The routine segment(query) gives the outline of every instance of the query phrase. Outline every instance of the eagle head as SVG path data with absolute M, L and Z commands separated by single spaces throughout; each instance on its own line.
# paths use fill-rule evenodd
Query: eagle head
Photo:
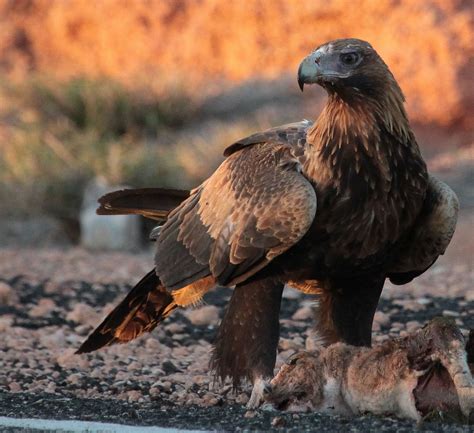
M 337 39 L 321 45 L 308 55 L 300 64 L 298 72 L 298 83 L 302 91 L 305 84 L 319 84 L 330 93 L 346 94 L 355 92 L 370 96 L 375 94 L 388 84 L 395 84 L 395 79 L 382 59 L 368 42 L 357 39 Z

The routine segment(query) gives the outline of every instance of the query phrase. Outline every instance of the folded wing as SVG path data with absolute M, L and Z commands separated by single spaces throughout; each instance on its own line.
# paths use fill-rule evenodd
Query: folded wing
M 433 264 L 439 256 L 443 254 L 448 246 L 455 230 L 459 208 L 459 202 L 456 195 L 449 186 L 434 177 L 430 176 L 424 205 L 414 227 L 403 244 L 401 250 L 390 268 L 388 276 L 393 284 L 405 284 L 421 274 Z
M 234 150 L 210 178 L 192 192 L 189 198 L 169 214 L 157 240 L 156 269 L 162 283 L 169 289 L 178 289 L 198 279 L 211 275 L 220 285 L 234 285 L 244 280 L 264 267 L 274 258 L 288 249 L 302 238 L 312 224 L 316 210 L 316 197 L 314 188 L 300 172 L 300 166 L 295 151 L 295 147 L 288 143 L 264 141 L 256 143 L 246 143 L 243 148 Z

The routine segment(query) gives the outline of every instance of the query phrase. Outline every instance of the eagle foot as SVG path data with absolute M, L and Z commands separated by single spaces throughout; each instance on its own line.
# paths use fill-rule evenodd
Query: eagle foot
M 251 395 L 246 407 L 249 409 L 255 409 L 261 406 L 265 399 L 266 394 L 268 394 L 270 388 L 269 385 L 269 381 L 271 378 L 264 379 L 263 377 L 259 377 L 254 381 Z

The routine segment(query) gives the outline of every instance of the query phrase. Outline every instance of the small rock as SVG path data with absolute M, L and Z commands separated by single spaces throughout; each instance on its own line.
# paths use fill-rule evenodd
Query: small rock
M 75 326 L 74 331 L 77 337 L 81 336 L 82 337 L 88 336 L 90 334 L 91 330 L 91 326 L 89 325 L 80 325 L 76 327 Z
M 415 300 L 411 299 L 395 299 L 393 302 L 394 304 L 402 307 L 406 310 L 408 310 L 416 312 L 426 309 L 426 305 L 420 303 Z
M 160 388 L 156 387 L 151 387 L 149 391 L 149 394 L 152 399 L 156 399 L 160 397 L 161 392 Z
M 70 374 L 67 378 L 67 381 L 73 385 L 77 385 L 81 382 L 82 376 L 80 373 L 72 373 L 74 374 Z
M 29 315 L 32 317 L 37 318 L 46 316 L 52 312 L 56 307 L 55 303 L 52 299 L 44 298 L 40 299 L 39 303 L 35 306 L 29 311 Z
M 298 351 L 296 350 L 301 350 L 303 345 L 303 341 L 301 337 L 297 337 L 293 339 L 291 339 L 281 338 L 279 344 L 279 349 L 282 351 L 291 350 Z
M 86 369 L 89 367 L 89 363 L 85 356 L 75 355 L 75 349 L 65 349 L 57 356 L 56 361 L 61 368 L 82 368 Z
M 380 324 L 374 321 L 372 325 L 372 330 L 373 332 L 377 332 L 381 331 L 381 327 Z
M 9 316 L 2 316 L 4 317 L 0 317 L 0 333 L 3 333 L 7 331 L 12 325 L 13 321 L 13 317 Z
M 146 340 L 145 345 L 147 349 L 155 350 L 155 351 L 160 349 L 161 347 L 161 343 L 155 338 L 154 338 L 151 337 Z
M 217 323 L 219 319 L 219 308 L 215 306 L 210 305 L 206 305 L 199 308 L 192 310 L 187 311 L 185 314 L 188 319 L 195 325 L 208 325 Z
M 64 330 L 60 328 L 53 332 L 49 332 L 39 336 L 39 340 L 42 346 L 46 348 L 53 348 L 51 349 L 64 348 L 66 345 L 66 340 Z
M 424 297 L 422 297 L 417 299 L 417 302 L 422 305 L 427 305 L 432 304 L 432 300 L 428 298 Z
M 281 427 L 286 425 L 286 422 L 284 418 L 279 416 L 272 418 L 271 425 L 274 427 Z
M 18 298 L 13 288 L 8 284 L 4 282 L 0 282 L 0 305 L 14 305 L 18 302 Z
M 21 388 L 20 384 L 16 382 L 12 382 L 9 384 L 9 388 L 11 392 L 21 392 L 22 389 Z
M 474 301 L 474 290 L 469 290 L 464 296 L 466 301 Z
M 163 362 L 161 367 L 167 376 L 168 375 L 175 373 L 180 372 L 182 371 L 174 365 L 171 361 L 168 360 Z
M 143 397 L 142 393 L 136 390 L 132 390 L 127 392 L 127 398 L 129 402 L 136 402 L 140 401 Z
M 443 316 L 454 317 L 459 317 L 460 315 L 461 314 L 455 311 L 448 310 L 444 310 L 442 313 Z
M 136 371 L 138 371 L 142 369 L 142 365 L 140 362 L 136 361 L 132 361 L 127 367 L 127 371 L 131 372 Z
M 221 402 L 220 398 L 217 398 L 216 395 L 210 394 L 212 393 L 206 393 L 202 398 L 202 405 L 206 407 L 216 406 L 217 405 Z
M 312 308 L 308 306 L 305 306 L 300 308 L 292 315 L 292 320 L 303 321 L 308 320 L 314 317 L 314 313 Z
M 166 330 L 173 334 L 176 334 L 182 332 L 185 326 L 176 322 L 173 322 L 165 326 Z
M 86 324 L 92 326 L 97 325 L 99 319 L 98 314 L 91 306 L 84 303 L 77 303 L 74 307 L 72 311 L 69 312 L 66 316 L 66 320 L 74 322 L 80 324 Z
M 386 314 L 380 311 L 377 311 L 374 316 L 374 323 L 377 323 L 380 327 L 387 326 L 390 324 L 390 317 Z
M 406 324 L 406 329 L 408 333 L 410 333 L 420 328 L 421 325 L 420 324 L 418 321 L 408 321 Z

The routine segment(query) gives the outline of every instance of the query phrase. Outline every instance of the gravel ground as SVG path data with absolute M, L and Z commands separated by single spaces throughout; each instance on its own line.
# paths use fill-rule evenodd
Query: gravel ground
M 77 248 L 66 250 L 0 250 L 0 331 L 3 337 L 0 344 L 0 416 L 76 419 L 213 430 L 259 430 L 283 429 L 291 431 L 317 430 L 324 431 L 414 431 L 414 422 L 367 416 L 351 420 L 314 414 L 297 415 L 260 411 L 247 411 L 244 406 L 250 396 L 248 387 L 234 394 L 229 384 L 214 385 L 208 370 L 208 362 L 216 329 L 231 291 L 227 289 L 219 289 L 208 294 L 203 305 L 193 310 L 177 312 L 152 333 L 124 346 L 116 346 L 91 354 L 77 356 L 72 353 L 103 316 L 131 287 L 128 283 L 135 281 L 151 264 L 151 255 L 90 253 Z M 464 331 L 474 327 L 474 292 L 471 287 L 472 265 L 470 258 L 449 257 L 407 287 L 401 288 L 387 285 L 374 322 L 375 342 L 411 331 L 437 315 L 453 316 Z M 287 289 L 281 313 L 281 335 L 277 367 L 294 351 L 314 348 L 315 338 L 311 325 L 313 299 Z M 423 431 L 472 431 L 466 426 L 427 422 L 418 427 Z

